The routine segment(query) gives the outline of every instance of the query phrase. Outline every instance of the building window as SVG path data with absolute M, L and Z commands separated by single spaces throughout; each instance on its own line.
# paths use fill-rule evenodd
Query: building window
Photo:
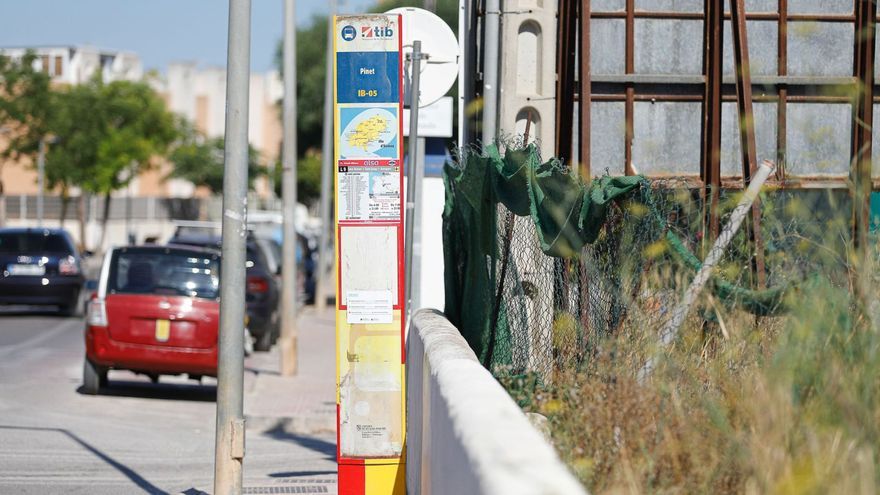
M 55 56 L 54 63 L 54 73 L 53 75 L 57 77 L 62 75 L 63 69 L 63 60 L 61 56 Z
M 41 63 L 42 65 L 41 70 L 45 73 L 49 73 L 50 66 L 49 61 L 50 63 L 50 57 L 47 55 L 42 55 L 41 58 Z

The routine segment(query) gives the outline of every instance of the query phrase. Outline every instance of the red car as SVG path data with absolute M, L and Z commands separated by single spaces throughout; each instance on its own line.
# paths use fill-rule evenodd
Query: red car
M 95 395 L 107 382 L 108 369 L 124 369 L 147 375 L 155 382 L 161 374 L 186 374 L 195 379 L 205 376 L 216 376 L 218 352 L 220 257 L 215 251 L 177 246 L 138 246 L 112 249 L 105 257 L 96 293 L 88 303 L 85 337 L 86 351 L 83 372 L 83 392 Z

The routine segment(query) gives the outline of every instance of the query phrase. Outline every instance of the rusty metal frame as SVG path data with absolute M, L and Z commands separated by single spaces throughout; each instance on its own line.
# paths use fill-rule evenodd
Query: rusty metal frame
M 869 219 L 869 191 L 880 187 L 880 178 L 871 178 L 871 126 L 873 114 L 872 103 L 880 103 L 880 94 L 873 76 L 875 27 L 877 19 L 876 0 L 854 0 L 853 13 L 790 13 L 788 0 L 777 0 L 777 12 L 744 12 L 742 0 L 733 0 L 731 10 L 726 12 L 718 0 L 705 0 L 703 12 L 650 11 L 635 8 L 635 0 L 626 0 L 624 9 L 616 11 L 593 11 L 588 0 L 577 2 L 560 0 L 559 46 L 577 47 L 582 54 L 576 80 L 570 70 L 565 80 L 557 84 L 557 124 L 571 122 L 573 103 L 580 101 L 578 134 L 580 146 L 577 152 L 584 171 L 589 175 L 590 139 L 590 103 L 612 101 L 623 102 L 625 110 L 624 174 L 633 174 L 634 102 L 699 102 L 703 103 L 700 169 L 698 174 L 684 174 L 689 185 L 706 188 L 709 196 L 707 232 L 710 236 L 717 232 L 717 205 L 711 189 L 743 188 L 755 166 L 754 150 L 753 117 L 744 119 L 753 132 L 750 140 L 748 128 L 744 130 L 742 178 L 721 178 L 720 167 L 721 103 L 735 101 L 745 114 L 744 102 L 776 102 L 776 145 L 777 175 L 767 184 L 776 187 L 809 188 L 819 187 L 842 188 L 856 183 L 858 208 L 854 211 L 853 232 L 857 243 L 865 244 Z M 850 177 L 797 176 L 791 178 L 786 170 L 787 112 L 789 103 L 849 103 L 853 105 L 852 168 Z M 635 74 L 635 19 L 656 19 L 704 21 L 704 49 L 703 72 L 701 76 L 656 76 Z M 845 23 L 854 25 L 855 36 L 853 77 L 792 77 L 788 75 L 788 36 L 791 24 L 804 22 Z M 724 30 L 710 31 L 708 26 L 722 24 L 727 19 L 742 26 L 740 33 L 745 41 L 745 21 L 775 21 L 777 25 L 777 76 L 762 76 L 750 81 L 738 77 L 733 79 L 723 77 L 721 51 Z M 619 19 L 625 23 L 625 74 L 609 76 L 590 74 L 590 21 L 594 19 Z M 570 146 L 564 149 L 557 148 L 558 155 L 572 157 Z M 858 101 L 850 96 L 857 87 Z M 556 129 L 569 129 L 568 124 Z M 578 25 L 584 27 L 576 34 Z
M 634 136 L 634 99 L 635 91 L 634 84 L 630 82 L 625 85 L 625 174 L 629 176 L 635 174 L 632 157 L 632 148 Z M 634 0 L 626 0 L 625 17 L 625 74 L 635 74 L 634 63 L 635 28 L 634 24 L 635 12 Z
M 714 0 L 704 0 L 704 7 L 706 14 L 704 25 L 704 47 L 703 64 L 704 90 L 702 100 L 702 113 L 700 177 L 704 184 L 703 194 L 707 210 L 703 216 L 704 222 L 703 230 L 705 240 L 710 241 L 716 238 L 719 233 L 719 224 L 718 205 L 721 186 L 720 157 L 721 143 L 721 117 L 723 62 L 722 54 L 723 42 L 723 9 L 721 4 Z
M 579 157 L 581 177 L 588 181 L 591 177 L 590 159 L 591 143 L 591 100 L 590 96 L 592 92 L 591 85 L 592 78 L 591 69 L 590 24 L 591 0 L 581 0 L 578 14 L 580 63 L 578 69 L 578 79 L 579 83 L 578 94 L 587 96 L 579 100 Z
M 861 82 L 853 102 L 852 157 L 851 178 L 853 185 L 853 243 L 862 257 L 867 255 L 868 236 L 870 213 L 871 174 L 873 109 L 874 93 L 875 33 L 877 14 L 876 0 L 856 0 L 855 8 L 854 65 L 854 77 Z
M 577 22 L 577 0 L 558 0 L 558 7 L 557 52 L 556 111 L 555 121 L 557 129 L 573 129 L 573 109 L 575 98 L 575 73 Z M 572 163 L 573 136 L 572 132 L 556 132 L 555 155 L 565 163 Z
M 760 86 L 753 84 L 754 95 L 751 101 L 760 102 L 779 102 L 777 113 L 777 159 L 779 166 L 776 178 L 785 179 L 785 158 L 787 102 L 809 103 L 850 103 L 852 99 L 844 95 L 847 91 L 826 91 L 854 84 L 854 82 L 841 83 L 840 78 L 830 78 L 826 83 L 819 78 L 790 78 L 787 74 L 787 35 L 789 22 L 822 22 L 855 23 L 856 14 L 793 14 L 788 12 L 788 0 L 778 0 L 778 12 L 745 12 L 745 20 L 774 21 L 778 22 L 778 81 Z M 588 88 L 579 88 L 572 101 L 581 101 L 580 94 L 589 94 L 588 102 L 599 101 L 621 101 L 625 103 L 625 173 L 632 173 L 633 103 L 638 101 L 705 102 L 707 80 L 705 73 L 703 79 L 696 84 L 675 84 L 670 81 L 652 84 L 631 80 L 609 82 L 593 77 L 588 82 Z M 638 75 L 634 74 L 634 19 L 705 20 L 707 10 L 705 5 L 714 5 L 718 2 L 704 2 L 704 12 L 649 11 L 634 8 L 634 0 L 627 0 L 624 9 L 620 11 L 593 11 L 582 2 L 584 12 L 578 16 L 593 19 L 622 19 L 626 24 L 626 66 L 625 75 L 637 80 Z M 721 101 L 736 101 L 735 86 L 724 80 L 721 85 Z M 705 180 L 711 172 L 704 164 L 705 158 L 701 158 L 700 178 Z M 733 11 L 720 13 L 722 18 L 733 20 Z M 582 125 L 576 130 L 582 137 L 589 135 Z M 590 150 L 581 148 L 582 154 L 588 158 Z M 701 148 L 701 156 L 708 158 L 712 157 Z M 671 94 L 668 90 L 670 83 L 677 88 Z M 560 11 L 560 20 L 564 19 L 567 13 Z M 588 40 L 582 40 L 583 46 L 589 46 Z M 880 97 L 874 97 L 874 102 L 880 102 Z M 842 178 L 835 180 L 846 181 Z
M 777 117 L 776 162 L 777 168 L 776 177 L 784 182 L 786 175 L 787 120 L 787 104 L 789 97 L 787 84 L 779 84 L 777 88 Z M 788 75 L 787 67 L 788 59 L 788 0 L 778 0 L 777 6 L 779 18 L 777 33 L 777 75 L 782 78 Z
M 683 20 L 703 20 L 706 15 L 702 12 L 651 11 L 639 10 L 634 10 L 633 17 L 640 19 Z M 818 14 L 789 14 L 785 16 L 789 21 L 800 22 L 828 22 L 851 23 L 855 22 L 857 16 L 848 14 Z M 779 21 L 782 17 L 781 13 L 773 12 L 750 12 L 746 14 L 746 20 Z M 627 17 L 626 11 L 597 11 L 590 14 L 591 18 L 598 19 L 622 19 Z M 724 12 L 724 20 L 732 19 L 732 13 Z
M 731 13 L 736 83 L 737 105 L 739 121 L 743 183 L 744 190 L 751 183 L 751 179 L 757 168 L 756 145 L 749 54 L 744 0 L 731 0 Z M 751 263 L 757 286 L 763 289 L 766 285 L 766 275 L 764 257 L 764 245 L 761 230 L 761 213 L 760 198 L 756 198 L 751 209 L 751 221 L 747 223 L 745 232 L 754 248 Z

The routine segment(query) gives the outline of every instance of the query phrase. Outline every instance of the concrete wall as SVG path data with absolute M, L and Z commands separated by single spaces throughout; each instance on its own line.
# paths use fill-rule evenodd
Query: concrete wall
M 456 328 L 439 312 L 427 309 L 416 312 L 412 320 L 407 342 L 407 491 L 412 494 L 494 494 L 517 495 L 586 494 L 584 490 L 561 462 L 554 451 L 501 386 L 479 362 Z
M 529 120 L 529 142 L 536 142 L 541 150 L 542 158 L 547 159 L 554 155 L 555 140 L 556 20 L 557 2 L 541 0 L 506 0 L 502 2 L 500 85 L 498 129 L 502 138 L 522 139 Z

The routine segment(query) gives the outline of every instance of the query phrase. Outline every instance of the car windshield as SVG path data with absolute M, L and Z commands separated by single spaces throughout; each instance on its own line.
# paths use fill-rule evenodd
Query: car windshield
M 168 244 L 200 247 L 219 251 L 221 247 L 221 239 L 212 240 L 207 240 L 183 238 L 174 237 L 170 240 Z M 254 242 L 247 242 L 246 247 L 246 266 L 249 268 L 256 266 L 261 268 L 265 268 L 269 265 L 266 259 Z
M 65 237 L 59 234 L 46 231 L 47 232 L 19 232 L 15 233 L 11 232 L 0 233 L 0 254 L 19 254 L 42 253 L 56 253 L 69 255 L 73 253 L 73 248 Z
M 109 293 L 173 295 L 213 299 L 218 297 L 219 277 L 219 258 L 211 255 L 170 251 L 157 251 L 122 251 L 115 253 L 111 265 L 107 289 Z

